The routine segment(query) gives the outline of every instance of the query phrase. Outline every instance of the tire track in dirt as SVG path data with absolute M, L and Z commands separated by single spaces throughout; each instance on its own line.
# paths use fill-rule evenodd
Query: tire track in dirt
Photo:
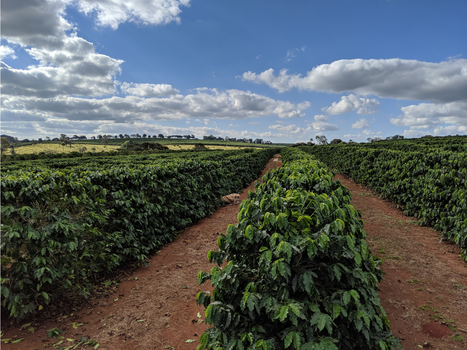
M 351 204 L 362 213 L 365 224 L 364 228 L 368 235 L 367 240 L 373 254 L 383 260 L 382 269 L 385 273 L 384 279 L 379 285 L 381 290 L 379 296 L 390 321 L 393 333 L 401 339 L 404 350 L 427 348 L 443 350 L 458 349 L 467 349 L 467 265 L 460 257 L 460 249 L 456 245 L 446 242 L 440 242 L 441 233 L 430 228 L 417 226 L 415 218 L 406 216 L 393 203 L 380 199 L 378 194 L 340 174 L 335 176 L 351 191 L 353 198 Z

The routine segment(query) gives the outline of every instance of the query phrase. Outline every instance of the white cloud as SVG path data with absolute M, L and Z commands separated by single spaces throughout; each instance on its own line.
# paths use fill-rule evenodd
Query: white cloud
M 391 123 L 398 126 L 410 126 L 411 128 L 417 126 L 423 126 L 427 128 L 436 126 L 444 123 L 457 125 L 458 126 L 467 126 L 467 102 L 450 102 L 452 103 L 438 104 L 433 104 L 423 103 L 416 105 L 411 105 L 406 107 L 402 107 L 401 110 L 403 114 L 395 118 L 390 119 Z
M 88 15 L 96 14 L 97 24 L 101 26 L 108 26 L 113 29 L 117 29 L 120 23 L 133 22 L 146 25 L 164 25 L 173 21 L 180 23 L 180 16 L 181 11 L 180 7 L 189 5 L 190 0 L 134 0 L 130 1 L 122 0 L 107 0 L 103 1 L 85 0 L 75 0 L 74 2 L 79 10 Z
M 65 11 L 67 1 L 53 0 L 24 0 L 20 1 L 3 1 L 1 10 L 2 32 L 2 37 L 10 42 L 26 46 L 33 46 L 52 49 L 62 47 L 63 41 L 67 36 L 65 32 L 73 29 L 73 26 L 63 18 Z
M 367 114 L 373 114 L 377 112 L 379 105 L 379 101 L 375 99 L 371 99 L 357 96 L 353 94 L 346 96 L 342 96 L 340 102 L 333 102 L 331 106 L 329 107 L 322 108 L 322 112 L 327 113 L 331 115 L 335 115 L 347 113 L 356 110 L 358 114 L 366 115 Z
M 29 113 L 36 111 L 43 111 L 48 117 L 62 118 L 73 120 L 114 120 L 118 122 L 134 122 L 138 120 L 177 120 L 183 118 L 204 118 L 203 123 L 209 118 L 238 120 L 243 119 L 276 115 L 280 118 L 286 118 L 290 116 L 302 116 L 302 108 L 306 108 L 310 103 L 293 104 L 287 101 L 275 100 L 265 96 L 254 94 L 248 91 L 232 90 L 221 92 L 214 90 L 204 90 L 195 94 L 182 95 L 178 94 L 167 97 L 150 97 L 146 98 L 132 95 L 122 97 L 114 96 L 102 99 L 65 96 L 60 96 L 49 98 L 9 95 L 2 95 L 2 108 Z
M 319 121 L 324 121 L 328 120 L 329 117 L 325 115 L 315 115 L 314 118 L 314 120 Z
M 361 132 L 362 133 L 354 134 L 346 134 L 342 136 L 345 138 L 358 139 L 362 140 L 365 139 L 365 141 L 368 137 L 380 135 L 383 133 L 381 131 L 375 132 L 370 131 L 372 130 L 366 129 Z
M 299 49 L 300 48 L 296 48 L 292 50 L 288 50 L 287 53 L 285 60 L 287 62 L 291 61 L 295 56 L 297 52 L 304 51 L 306 47 L 307 46 L 304 46 Z
M 312 122 L 311 125 L 313 127 L 313 131 L 317 131 L 321 132 L 326 131 L 332 131 L 341 129 L 335 124 L 332 124 L 324 122 Z
M 360 118 L 359 120 L 352 124 L 351 128 L 368 128 L 369 126 L 369 125 L 368 121 L 364 118 Z
M 13 48 L 8 46 L 2 45 L 0 45 L 0 59 L 2 60 L 9 57 L 13 59 L 16 59 L 17 57 Z
M 311 127 L 304 128 L 296 126 L 297 125 L 291 124 L 293 125 L 271 125 L 267 128 L 276 130 L 282 133 L 284 133 L 288 135 L 292 134 L 294 135 L 299 134 L 303 134 L 308 133 L 313 131 Z
M 145 97 L 153 97 L 174 95 L 178 93 L 179 91 L 168 84 L 149 84 L 145 83 L 141 84 L 129 83 L 124 82 L 121 86 L 122 92 L 126 94 L 135 95 Z
M 440 136 L 443 135 L 448 135 L 463 134 L 467 133 L 467 126 L 463 125 L 464 126 L 449 125 L 451 126 L 438 126 L 434 128 L 434 135 Z
M 373 132 L 368 129 L 366 129 L 362 131 L 363 134 L 368 136 L 369 135 L 379 135 L 383 133 L 381 131 L 377 132 Z
M 379 97 L 438 102 L 449 102 L 461 100 L 465 100 L 467 95 L 467 59 L 457 59 L 435 63 L 395 58 L 393 59 L 359 59 L 341 60 L 315 67 L 304 76 L 298 75 L 289 75 L 285 69 L 281 70 L 278 76 L 274 76 L 274 69 L 269 69 L 259 74 L 249 71 L 242 75 L 243 80 L 266 84 L 280 92 L 288 91 L 293 88 L 305 90 L 340 93 L 350 91 L 364 95 L 373 94 Z

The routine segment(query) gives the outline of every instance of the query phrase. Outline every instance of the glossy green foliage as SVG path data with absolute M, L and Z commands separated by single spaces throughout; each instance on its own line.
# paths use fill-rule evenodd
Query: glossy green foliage
M 221 196 L 241 190 L 259 175 L 267 162 L 278 149 L 267 149 L 256 151 L 218 154 L 216 160 L 200 160 L 174 159 L 161 163 L 140 165 L 136 163 L 92 170 L 86 170 L 81 167 L 68 167 L 62 170 L 24 171 L 8 172 L 1 177 L 2 210 L 1 214 L 2 284 L 1 289 L 2 305 L 8 308 L 12 316 L 20 318 L 56 297 L 66 289 L 86 295 L 96 278 L 127 263 L 144 261 L 148 255 L 173 239 L 178 232 L 194 222 L 210 214 L 221 205 Z
M 442 232 L 443 238 L 453 241 L 461 247 L 461 256 L 467 262 L 467 152 L 456 152 L 435 150 L 428 147 L 426 152 L 417 152 L 376 149 L 351 145 L 330 145 L 328 146 L 302 148 L 312 154 L 325 163 L 350 177 L 354 180 L 365 184 L 379 192 L 383 198 L 392 200 L 402 206 L 406 214 L 418 218 L 420 225 L 429 225 Z
M 198 275 L 198 284 L 209 280 L 215 288 L 212 293 L 200 292 L 197 297 L 198 304 L 205 306 L 206 322 L 212 325 L 201 337 L 198 349 L 362 349 L 396 349 L 400 344 L 390 331 L 389 323 L 378 297 L 378 283 L 382 278 L 378 260 L 372 255 L 366 242 L 360 213 L 350 205 L 351 194 L 339 181 L 333 182 L 331 173 L 324 164 L 296 148 L 281 150 L 284 162 L 282 167 L 263 176 L 263 184 L 258 186 L 256 193 L 250 192 L 248 198 L 240 206 L 238 225 L 229 225 L 226 233 L 218 239 L 219 251 L 209 251 L 208 260 L 218 263 L 209 273 L 201 271 Z

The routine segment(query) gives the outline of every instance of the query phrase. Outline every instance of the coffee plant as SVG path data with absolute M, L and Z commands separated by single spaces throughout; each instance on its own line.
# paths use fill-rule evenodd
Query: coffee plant
M 351 194 L 340 182 L 331 180 L 333 175 L 326 166 L 299 149 L 282 149 L 283 167 L 263 176 L 263 184 L 258 186 L 256 193 L 250 192 L 247 199 L 240 206 L 237 225 L 229 225 L 227 232 L 218 239 L 219 250 L 208 252 L 208 260 L 218 263 L 208 272 L 199 271 L 198 284 L 210 281 L 215 288 L 212 293 L 200 292 L 197 296 L 197 303 L 205 307 L 206 322 L 212 325 L 201 337 L 198 349 L 294 349 L 298 350 L 375 349 L 383 350 L 400 348 L 399 340 L 391 334 L 388 320 L 378 297 L 378 283 L 382 278 L 379 261 L 372 255 L 366 242 L 361 214 L 350 205 Z
M 113 270 L 132 262 L 143 262 L 149 255 L 174 238 L 178 232 L 193 222 L 209 215 L 221 205 L 221 197 L 232 192 L 238 192 L 259 176 L 265 165 L 277 149 L 220 153 L 215 158 L 201 159 L 173 158 L 141 164 L 132 159 L 112 165 L 96 167 L 69 166 L 62 169 L 44 168 L 2 172 L 1 183 L 1 255 L 1 305 L 8 309 L 11 316 L 19 319 L 56 299 L 66 291 L 86 296 L 93 287 L 93 281 Z
M 354 180 L 365 184 L 380 193 L 383 198 L 391 200 L 400 205 L 404 210 L 406 215 L 414 216 L 419 219 L 419 224 L 432 226 L 441 232 L 443 239 L 451 240 L 461 247 L 461 256 L 467 262 L 467 141 L 459 141 L 459 144 L 449 144 L 445 146 L 435 147 L 431 144 L 425 146 L 424 152 L 417 143 L 414 147 L 417 151 L 385 149 L 380 147 L 374 148 L 369 145 L 332 145 L 320 147 L 306 147 L 302 149 L 310 153 L 328 165 L 349 176 Z M 411 145 L 411 141 L 397 141 L 399 147 Z M 456 147 L 465 151 L 448 151 L 444 149 Z M 462 140 L 467 138 L 456 138 Z

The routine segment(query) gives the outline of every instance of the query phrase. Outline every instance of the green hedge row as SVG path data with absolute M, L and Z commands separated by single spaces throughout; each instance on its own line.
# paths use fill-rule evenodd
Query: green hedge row
M 325 163 L 357 181 L 365 184 L 379 192 L 383 198 L 389 199 L 403 206 L 406 214 L 419 218 L 420 225 L 429 225 L 442 232 L 443 238 L 453 241 L 461 247 L 461 256 L 467 262 L 467 153 L 457 152 L 408 152 L 379 149 L 371 149 L 360 147 L 348 147 L 344 145 L 330 145 L 304 149 Z
M 46 170 L 39 172 L 10 172 L 1 178 L 2 211 L 1 246 L 2 253 L 1 286 L 2 306 L 7 307 L 13 317 L 21 318 L 60 295 L 65 289 L 84 295 L 93 287 L 92 282 L 102 274 L 134 261 L 144 261 L 148 255 L 173 239 L 177 232 L 193 222 L 210 214 L 221 205 L 221 196 L 241 190 L 259 175 L 267 162 L 278 149 L 267 149 L 249 152 L 239 152 L 237 156 L 224 157 L 220 153 L 217 160 L 202 161 L 198 160 L 175 159 L 165 163 L 125 166 L 117 166 L 90 171 L 72 167 L 62 170 Z
M 379 261 L 372 255 L 366 242 L 361 214 L 350 205 L 351 194 L 340 182 L 331 180 L 333 175 L 324 164 L 296 148 L 281 149 L 283 167 L 264 175 L 262 184 L 240 206 L 238 225 L 229 225 L 226 234 L 218 239 L 219 250 L 208 252 L 208 260 L 218 263 L 209 273 L 201 271 L 198 275 L 198 284 L 210 280 L 215 289 L 212 293 L 200 292 L 197 297 L 198 304 L 205 306 L 206 322 L 212 325 L 200 338 L 198 349 L 271 349 L 320 350 L 355 349 L 364 350 L 400 348 L 399 340 L 391 334 L 388 320 L 377 293 L 382 274 Z

